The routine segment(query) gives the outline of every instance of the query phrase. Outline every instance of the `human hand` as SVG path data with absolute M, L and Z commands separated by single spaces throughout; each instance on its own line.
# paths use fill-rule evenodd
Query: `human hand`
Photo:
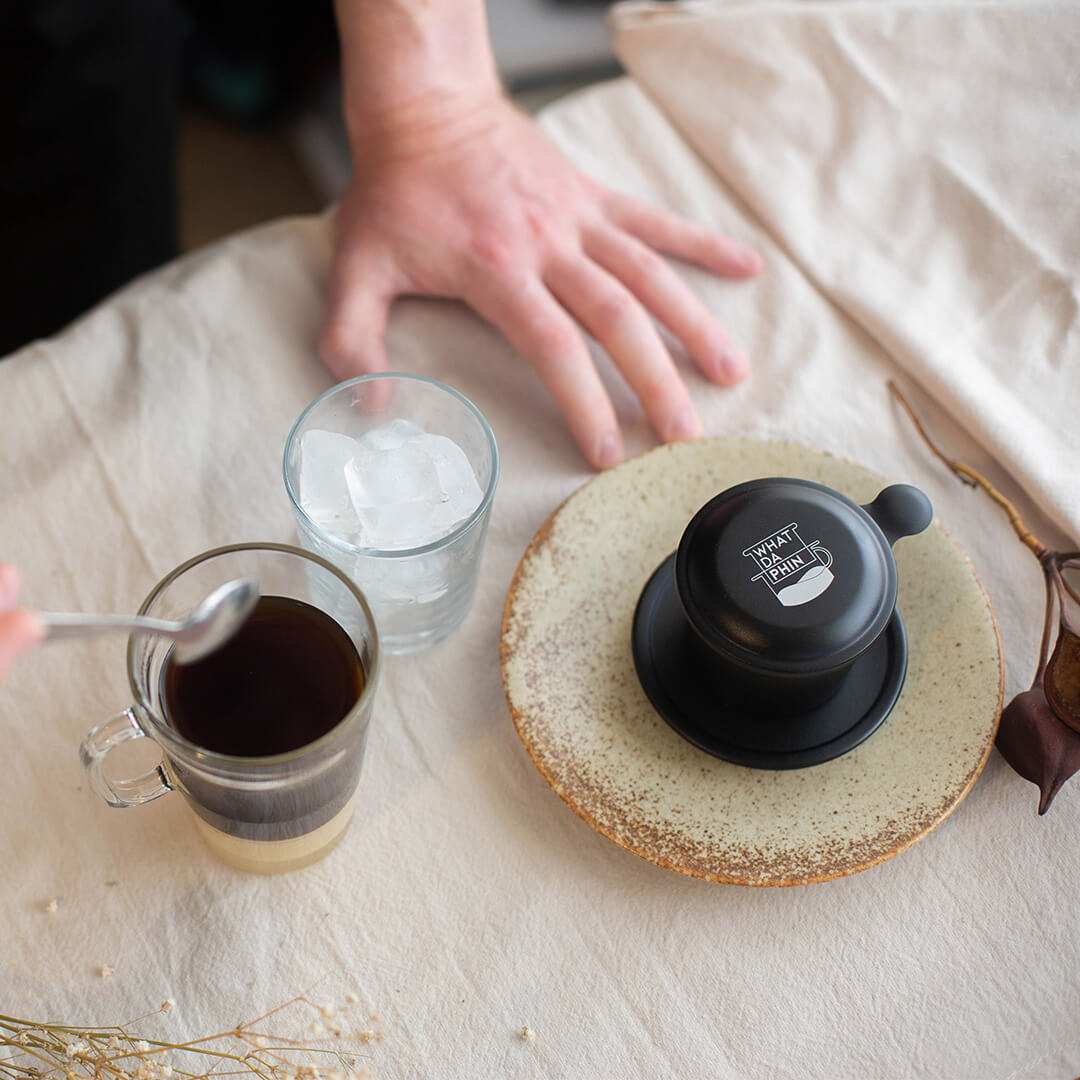
M 747 374 L 747 362 L 731 343 L 719 322 L 658 252 L 695 264 L 723 277 L 746 278 L 761 272 L 762 260 L 753 250 L 715 231 L 608 190 L 575 169 L 533 123 L 493 91 L 457 111 L 426 117 L 414 109 L 405 124 L 381 126 L 356 142 L 354 177 L 338 213 L 336 247 L 320 354 L 338 378 L 387 368 L 383 338 L 391 302 L 402 293 L 461 299 L 505 334 L 515 350 L 531 362 L 559 405 L 586 459 L 597 468 L 609 467 L 623 458 L 622 439 L 612 404 L 593 365 L 577 322 L 604 346 L 635 393 L 660 439 L 675 440 L 698 436 L 702 429 L 686 388 L 649 315 L 670 329 L 709 380 L 726 386 Z
M 16 609 L 19 586 L 18 574 L 13 566 L 0 563 L 0 681 L 4 678 L 18 654 L 30 648 L 41 640 L 43 632 L 39 622 L 27 611 Z

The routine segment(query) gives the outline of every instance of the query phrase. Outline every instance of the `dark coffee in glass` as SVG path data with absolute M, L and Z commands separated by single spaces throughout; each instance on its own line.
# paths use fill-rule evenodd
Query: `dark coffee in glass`
M 183 665 L 170 658 L 163 671 L 163 698 L 168 722 L 191 743 L 214 752 L 244 757 L 258 757 L 289 753 L 317 740 L 338 724 L 358 700 L 365 684 L 364 666 L 350 635 L 329 615 L 304 601 L 282 596 L 262 596 L 249 619 L 232 639 L 204 660 Z

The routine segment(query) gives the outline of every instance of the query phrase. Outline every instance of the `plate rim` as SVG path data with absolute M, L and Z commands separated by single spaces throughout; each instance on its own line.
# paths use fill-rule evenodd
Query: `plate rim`
M 894 847 L 860 863 L 830 872 L 794 876 L 764 881 L 711 872 L 676 862 L 656 852 L 628 842 L 591 815 L 566 792 L 545 766 L 523 730 L 524 716 L 512 702 L 508 680 L 508 664 L 511 658 L 507 635 L 512 610 L 526 566 L 534 552 L 547 541 L 557 518 L 564 508 L 602 474 L 594 474 L 557 504 L 536 531 L 519 558 L 506 593 L 500 625 L 500 677 L 507 706 L 518 737 L 534 766 L 550 789 L 588 826 L 618 847 L 656 866 L 683 876 L 712 883 L 765 889 L 817 884 L 852 876 L 891 860 L 930 834 L 951 816 L 968 795 L 981 775 L 994 749 L 1004 702 L 1005 668 L 1000 627 L 989 595 L 971 559 L 947 528 L 936 520 L 930 525 L 938 528 L 968 567 L 984 599 L 994 632 L 998 673 L 998 693 L 993 731 L 979 760 L 959 794 L 925 827 Z M 707 436 L 686 442 L 692 445 L 710 442 L 729 443 L 770 444 L 832 458 L 880 476 L 876 471 L 848 457 L 791 440 L 738 437 Z M 625 460 L 617 468 L 630 464 L 679 444 L 661 444 Z

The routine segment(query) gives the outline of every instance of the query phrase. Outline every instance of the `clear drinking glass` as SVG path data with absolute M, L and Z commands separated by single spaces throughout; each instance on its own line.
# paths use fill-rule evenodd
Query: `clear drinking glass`
M 257 579 L 262 594 L 295 598 L 327 611 L 327 600 L 332 601 L 332 614 L 355 644 L 365 672 L 364 690 L 346 716 L 324 736 L 289 753 L 258 757 L 241 757 L 214 752 L 192 744 L 168 723 L 163 703 L 163 672 L 172 645 L 167 639 L 141 634 L 131 635 L 126 656 L 134 704 L 87 733 L 79 752 L 93 787 L 111 807 L 129 807 L 151 801 L 176 788 L 187 799 L 200 834 L 218 857 L 236 868 L 257 873 L 277 873 L 306 866 L 325 856 L 341 839 L 351 819 L 379 675 L 379 640 L 368 604 L 356 586 L 331 563 L 297 548 L 274 544 L 240 544 L 209 551 L 182 564 L 157 585 L 139 609 L 139 614 L 174 620 L 185 616 L 216 587 L 235 578 Z M 115 779 L 106 774 L 106 757 L 116 745 L 142 736 L 155 741 L 162 751 L 162 760 L 154 769 L 134 779 Z
M 416 374 L 389 372 L 357 377 L 332 387 L 309 405 L 298 418 L 286 441 L 283 470 L 285 487 L 295 515 L 300 544 L 339 566 L 362 588 L 376 616 L 383 648 L 390 653 L 412 653 L 440 642 L 453 632 L 465 617 L 472 602 L 494 494 L 499 476 L 499 457 L 494 434 L 481 412 L 470 400 L 450 386 Z M 311 429 L 355 437 L 399 417 L 432 434 L 450 437 L 465 452 L 484 496 L 474 512 L 445 535 L 423 546 L 401 549 L 363 548 L 317 524 L 303 509 L 300 487 L 301 439 Z

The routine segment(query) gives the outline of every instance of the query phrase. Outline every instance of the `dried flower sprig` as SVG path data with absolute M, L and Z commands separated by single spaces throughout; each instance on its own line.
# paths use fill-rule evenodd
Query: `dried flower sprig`
M 305 1009 L 324 1019 L 338 1017 L 331 1034 L 338 1045 L 352 1039 L 363 1045 L 382 1038 L 381 1032 L 365 1031 L 347 1034 L 344 1029 L 346 1011 L 358 1001 L 355 994 L 347 994 L 341 1006 L 320 1005 L 302 994 L 236 1027 L 182 1043 L 145 1037 L 130 1030 L 137 1024 L 173 1010 L 176 1004 L 169 998 L 157 1010 L 122 1025 L 88 1027 L 30 1020 L 0 1014 L 0 1080 L 181 1080 L 203 1080 L 208 1077 L 245 1076 L 268 1080 L 359 1080 L 372 1077 L 367 1063 L 356 1053 L 337 1045 L 330 1048 L 313 1046 L 302 1040 L 268 1030 L 265 1025 L 272 1019 L 279 1023 L 288 1010 Z
M 980 488 L 1005 511 L 1016 535 L 1036 556 L 1044 573 L 1046 593 L 1044 623 L 1036 672 L 1031 688 L 1017 695 L 1003 711 L 996 743 L 999 750 L 1016 772 L 1040 788 L 1039 815 L 1045 814 L 1064 782 L 1080 769 L 1080 623 L 1074 618 L 1073 609 L 1080 604 L 1080 593 L 1067 580 L 1063 571 L 1080 568 L 1080 552 L 1051 551 L 1025 524 L 1017 508 L 978 471 L 945 455 L 932 439 L 897 385 L 890 379 L 888 387 L 931 452 L 966 484 Z M 1055 609 L 1058 613 L 1056 642 L 1051 653 Z

